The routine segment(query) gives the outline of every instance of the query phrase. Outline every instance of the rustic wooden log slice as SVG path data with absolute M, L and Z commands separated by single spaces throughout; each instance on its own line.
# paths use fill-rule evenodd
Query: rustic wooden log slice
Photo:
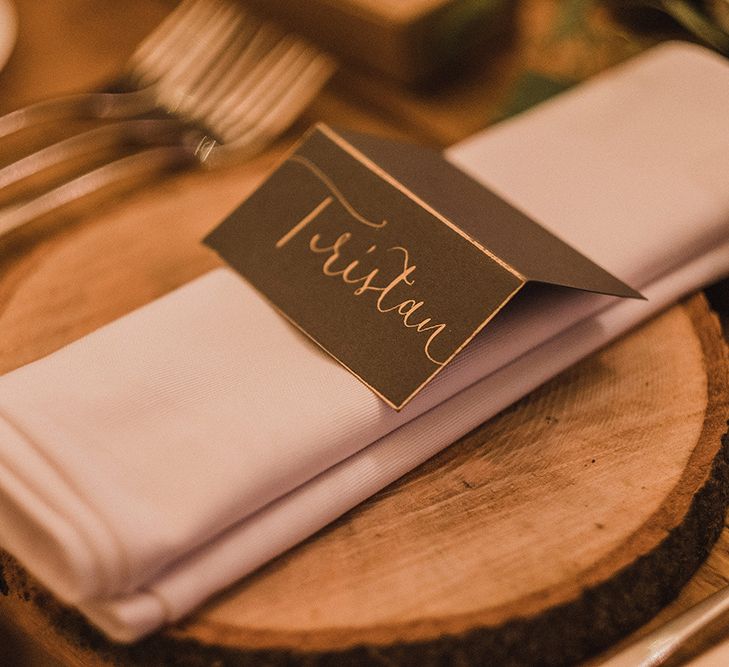
M 728 492 L 725 428 L 729 410 L 726 351 L 719 326 L 702 296 L 695 296 L 569 370 L 293 550 L 233 587 L 187 620 L 132 647 L 111 646 L 73 612 L 62 608 L 38 587 L 9 556 L 3 556 L 5 597 L 0 606 L 13 611 L 16 624 L 69 664 L 269 664 L 564 664 L 589 656 L 644 622 L 672 599 L 707 555 L 722 528 Z

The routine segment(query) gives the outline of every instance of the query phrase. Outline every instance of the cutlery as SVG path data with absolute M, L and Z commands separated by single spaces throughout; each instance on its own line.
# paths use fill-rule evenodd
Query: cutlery
M 27 201 L 0 210 L 0 235 L 6 234 L 43 214 L 118 181 L 151 172 L 156 173 L 194 164 L 214 167 L 231 158 L 239 160 L 254 156 L 288 127 L 311 101 L 334 71 L 334 61 L 316 47 L 266 21 L 260 19 L 224 0 L 184 0 L 134 52 L 123 75 L 105 90 L 42 101 L 0 117 L 0 138 L 46 123 L 83 118 L 114 121 L 46 147 L 0 169 L 0 187 L 6 187 L 70 159 L 113 146 L 130 146 L 144 149 L 96 168 Z

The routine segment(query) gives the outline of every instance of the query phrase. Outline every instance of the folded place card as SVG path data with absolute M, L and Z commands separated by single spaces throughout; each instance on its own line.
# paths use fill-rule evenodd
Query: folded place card
M 391 406 L 399 410 L 445 367 L 470 340 L 530 281 L 626 297 L 641 297 L 638 293 L 572 248 L 513 206 L 428 149 L 351 132 L 339 132 L 320 124 L 311 130 L 266 182 L 206 238 L 206 242 L 298 327 Z

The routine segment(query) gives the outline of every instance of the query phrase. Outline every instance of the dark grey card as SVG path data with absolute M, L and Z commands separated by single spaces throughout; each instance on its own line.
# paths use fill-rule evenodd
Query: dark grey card
M 431 151 L 354 133 L 337 133 L 324 125 L 312 129 L 268 180 L 204 240 L 255 287 L 292 322 L 394 408 L 400 409 L 458 353 L 529 280 L 624 296 L 640 295 Z

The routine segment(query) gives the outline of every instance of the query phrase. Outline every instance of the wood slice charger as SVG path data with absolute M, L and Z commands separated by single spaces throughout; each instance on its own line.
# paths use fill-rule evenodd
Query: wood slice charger
M 0 606 L 12 611 L 16 624 L 70 664 L 237 664 L 413 664 L 559 664 L 575 662 L 607 646 L 647 620 L 670 601 L 699 566 L 722 529 L 727 498 L 726 418 L 729 413 L 726 350 L 717 320 L 699 294 L 570 369 L 316 535 L 227 591 L 182 623 L 128 648 L 109 644 L 75 613 L 56 604 L 7 554 L 3 556 L 5 596 Z

